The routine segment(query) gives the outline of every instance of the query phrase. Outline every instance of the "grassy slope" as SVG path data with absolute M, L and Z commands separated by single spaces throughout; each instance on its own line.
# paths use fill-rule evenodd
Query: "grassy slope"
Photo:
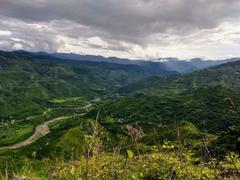
M 117 101 L 111 106 L 106 107 L 119 114 L 122 112 L 129 116 L 135 114 L 140 116 L 140 115 L 145 113 L 144 118 L 148 118 L 155 113 L 154 119 L 160 123 L 165 122 L 171 122 L 185 120 L 193 122 L 203 129 L 212 130 L 221 130 L 239 122 L 239 118 L 236 118 L 236 114 L 231 107 L 229 97 L 235 104 L 235 106 L 239 106 L 240 98 L 239 90 L 240 86 L 240 61 L 238 62 L 230 63 L 213 68 L 199 71 L 186 75 L 178 77 L 160 78 L 156 76 L 121 89 L 122 92 L 131 94 Z
M 67 61 L 55 59 L 51 57 L 37 57 L 15 53 L 0 52 L 0 112 L 2 117 L 15 116 L 19 116 L 23 117 L 29 115 L 36 114 L 42 111 L 46 107 L 48 100 L 56 98 L 61 99 L 75 97 L 93 98 L 97 96 L 103 96 L 111 90 L 137 81 L 152 74 L 140 67 L 132 65 L 122 65 L 110 63 L 81 62 L 73 61 Z
M 13 144 L 22 140 L 32 134 L 36 125 L 51 118 L 64 114 L 74 113 L 70 110 L 56 110 L 55 115 L 49 114 L 41 114 L 50 107 L 67 107 L 67 108 L 84 106 L 85 101 L 99 97 L 103 99 L 107 96 L 112 95 L 111 91 L 115 89 L 137 81 L 151 75 L 151 73 L 140 67 L 133 65 L 123 65 L 111 63 L 82 62 L 56 59 L 48 56 L 36 56 L 32 54 L 16 52 L 0 52 L 0 116 L 1 120 L 0 127 L 1 137 L 0 142 L 0 146 Z M 37 118 L 25 118 L 29 116 L 37 116 Z M 16 131 L 18 133 L 16 139 Z
M 167 92 L 177 92 L 182 90 L 186 90 L 190 88 L 221 86 L 235 90 L 240 89 L 240 60 L 235 62 L 227 63 L 219 66 L 198 71 L 188 74 L 180 76 L 160 77 L 151 77 L 120 89 L 120 92 L 125 93 L 129 93 L 139 91 L 145 91 L 149 93 L 151 92 L 155 94 L 158 92 L 160 93 L 164 91 Z

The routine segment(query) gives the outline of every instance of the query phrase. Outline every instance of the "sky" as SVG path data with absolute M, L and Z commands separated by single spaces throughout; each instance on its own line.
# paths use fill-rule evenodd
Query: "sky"
M 240 0 L 0 0 L 0 50 L 19 50 L 52 52 L 60 52 L 120 57 L 134 59 L 155 59 L 169 57 L 176 57 L 182 59 L 198 58 L 213 59 L 222 59 L 234 57 L 240 57 Z

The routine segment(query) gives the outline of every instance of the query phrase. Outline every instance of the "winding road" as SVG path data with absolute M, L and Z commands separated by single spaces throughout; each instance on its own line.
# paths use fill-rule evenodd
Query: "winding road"
M 36 141 L 42 137 L 46 135 L 50 132 L 49 125 L 50 124 L 57 121 L 64 120 L 74 117 L 79 116 L 83 116 L 87 113 L 82 113 L 84 114 L 79 114 L 71 116 L 66 116 L 55 118 L 51 120 L 45 122 L 39 125 L 35 128 L 35 131 L 33 135 L 32 135 L 28 138 L 27 139 L 20 142 L 16 144 L 7 146 L 0 147 L 0 150 L 8 150 L 17 149 L 31 144 Z M 88 108 L 92 105 L 90 104 L 89 104 L 84 107 L 81 108 Z

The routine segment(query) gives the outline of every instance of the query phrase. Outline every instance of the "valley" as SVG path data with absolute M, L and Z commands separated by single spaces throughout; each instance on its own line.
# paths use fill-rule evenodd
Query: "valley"
M 61 121 L 66 120 L 70 118 L 73 118 L 77 116 L 83 116 L 87 113 L 84 113 L 80 114 L 75 114 L 71 116 L 64 116 L 56 118 L 46 121 L 43 123 L 34 128 L 35 130 L 35 132 L 30 137 L 23 141 L 13 145 L 9 146 L 0 147 L 0 151 L 2 150 L 6 150 L 17 149 L 28 145 L 33 143 L 39 139 L 40 138 L 44 136 L 49 133 L 50 133 L 49 126 L 49 125 L 58 121 Z M 87 109 L 91 107 L 91 104 L 89 104 L 85 106 L 80 108 L 59 108 L 63 110 L 69 109 L 68 110 L 72 109 L 76 110 L 83 109 Z M 45 114 L 46 114 L 47 111 L 46 111 L 42 113 Z M 28 117 L 27 119 L 29 119 Z
M 168 69 L 160 63 L 154 69 L 137 64 L 126 64 L 110 62 L 82 61 L 52 57 L 52 55 L 32 53 L 18 52 L 0 52 L 0 116 L 1 120 L 0 155 L 0 178 L 4 179 L 7 170 L 10 178 L 18 175 L 35 179 L 39 176 L 43 179 L 74 179 L 78 178 L 87 179 L 111 179 L 116 176 L 126 179 L 154 179 L 158 177 L 181 179 L 222 179 L 240 178 L 238 171 L 240 165 L 239 153 L 240 147 L 239 135 L 240 113 L 240 78 L 239 73 L 240 61 L 229 62 L 199 70 L 180 74 Z

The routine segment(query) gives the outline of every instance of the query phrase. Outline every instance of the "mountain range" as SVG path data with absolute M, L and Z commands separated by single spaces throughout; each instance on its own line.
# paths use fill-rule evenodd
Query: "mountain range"
M 83 55 L 71 53 L 56 53 L 50 54 L 43 52 L 32 53 L 24 51 L 16 51 L 19 55 L 19 53 L 24 54 L 30 54 L 33 56 L 49 56 L 58 58 L 58 59 L 82 61 L 99 62 L 107 62 L 112 63 L 123 64 L 128 65 L 128 64 L 141 66 L 154 72 L 165 71 L 173 72 L 182 74 L 191 72 L 202 69 L 219 65 L 229 62 L 232 62 L 240 60 L 240 58 L 237 58 L 239 57 L 222 60 L 207 60 L 199 58 L 195 58 L 188 60 L 181 60 L 177 58 L 160 58 L 156 60 L 155 59 L 143 60 L 136 60 L 126 59 L 114 57 L 108 57 L 89 55 Z

